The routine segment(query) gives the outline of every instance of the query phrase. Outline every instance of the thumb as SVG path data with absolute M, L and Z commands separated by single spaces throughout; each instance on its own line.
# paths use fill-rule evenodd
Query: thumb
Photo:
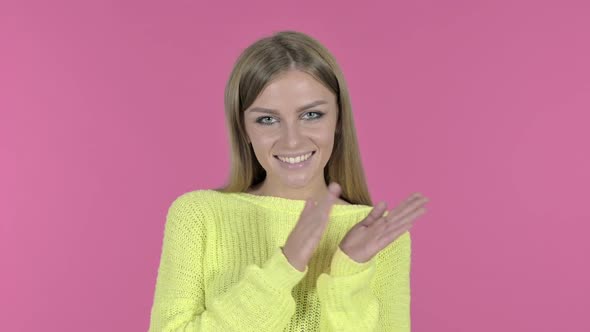
M 367 227 L 370 226 L 382 217 L 386 216 L 388 212 L 387 210 L 387 206 L 386 202 L 382 201 L 380 201 L 369 214 L 364 220 L 359 223 Z

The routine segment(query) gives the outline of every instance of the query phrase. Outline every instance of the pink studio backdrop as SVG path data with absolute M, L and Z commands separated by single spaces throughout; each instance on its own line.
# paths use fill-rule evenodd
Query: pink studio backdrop
M 590 5 L 585 1 L 425 1 L 344 3 L 340 1 L 257 2 L 189 1 L 1 1 L 0 6 L 0 216 L 1 224 L 0 323 L 2 331 L 147 331 L 167 209 L 174 198 L 187 191 L 221 186 L 229 170 L 229 148 L 223 110 L 223 89 L 234 61 L 244 48 L 258 38 L 283 29 L 299 30 L 320 39 L 335 55 L 343 69 L 350 88 L 362 156 L 373 200 L 396 204 L 416 190 L 430 197 L 429 210 L 413 228 L 412 295 L 412 331 L 590 331 L 589 207 L 590 169 Z

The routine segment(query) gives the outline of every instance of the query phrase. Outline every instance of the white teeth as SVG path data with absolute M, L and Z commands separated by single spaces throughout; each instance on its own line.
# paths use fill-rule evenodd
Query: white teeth
M 291 164 L 295 164 L 306 160 L 312 155 L 312 152 L 308 153 L 308 154 L 300 156 L 293 158 L 288 158 L 277 156 L 281 161 L 286 162 Z

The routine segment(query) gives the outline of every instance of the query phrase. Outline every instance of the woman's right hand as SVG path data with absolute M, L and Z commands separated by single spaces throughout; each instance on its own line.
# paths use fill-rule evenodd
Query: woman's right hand
M 304 208 L 297 223 L 291 232 L 282 248 L 283 253 L 287 259 L 294 267 L 300 271 L 304 271 L 308 263 L 319 244 L 328 223 L 330 214 L 332 207 L 337 201 L 341 192 L 341 187 L 337 183 L 333 182 L 328 187 L 328 193 L 317 205 L 310 199 L 306 199 Z

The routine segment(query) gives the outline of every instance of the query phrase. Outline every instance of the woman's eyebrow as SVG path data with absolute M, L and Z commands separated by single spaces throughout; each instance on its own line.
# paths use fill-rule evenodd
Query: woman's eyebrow
M 255 107 L 248 110 L 247 111 L 252 112 L 271 113 L 269 114 L 279 115 L 279 113 L 277 110 L 259 107 Z M 323 100 L 318 100 L 298 108 L 297 112 L 300 112 L 316 106 L 319 105 L 323 104 L 327 104 L 327 101 Z

